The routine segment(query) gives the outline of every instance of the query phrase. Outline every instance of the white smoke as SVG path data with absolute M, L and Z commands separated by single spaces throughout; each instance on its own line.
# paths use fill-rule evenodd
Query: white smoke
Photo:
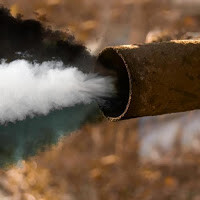
M 25 119 L 27 116 L 32 117 L 36 115 L 46 115 L 53 110 L 71 106 L 81 103 L 87 104 L 105 97 L 109 97 L 113 94 L 114 88 L 112 79 L 108 77 L 102 77 L 95 74 L 85 74 L 74 67 L 64 68 L 63 62 L 57 62 L 53 61 L 40 64 L 35 63 L 33 64 L 25 60 L 17 60 L 7 64 L 5 61 L 1 61 L 0 66 L 0 123 L 2 124 L 6 122 L 12 122 Z

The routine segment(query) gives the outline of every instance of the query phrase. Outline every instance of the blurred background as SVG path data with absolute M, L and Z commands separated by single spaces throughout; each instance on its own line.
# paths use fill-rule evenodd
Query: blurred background
M 16 165 L 0 171 L 0 199 L 5 200 L 108 200 L 135 199 L 153 200 L 167 199 L 200 200 L 200 110 L 190 112 L 129 120 L 120 122 L 112 123 L 101 117 L 97 121 L 85 124 L 79 131 L 73 132 L 70 136 L 64 137 L 55 145 L 43 152 L 39 152 L 37 156 L 25 161 L 21 161 Z M 92 54 L 96 55 L 105 47 L 109 45 L 131 44 L 136 43 L 165 41 L 173 39 L 200 39 L 200 0 L 106 0 L 36 0 L 32 1 L 20 0 L 0 0 L 1 4 L 9 8 L 13 16 L 25 19 L 33 18 L 41 21 L 44 25 L 53 29 L 59 29 L 74 35 L 76 39 L 86 45 Z

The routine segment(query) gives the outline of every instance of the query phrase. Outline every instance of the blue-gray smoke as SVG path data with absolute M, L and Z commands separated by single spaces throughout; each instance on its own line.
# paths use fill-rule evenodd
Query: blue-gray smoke
M 99 112 L 96 104 L 91 104 L 87 105 L 78 105 L 70 108 L 66 108 L 62 110 L 55 111 L 46 116 L 41 116 L 33 118 L 27 118 L 26 120 L 14 123 L 9 123 L 6 125 L 0 125 L 0 167 L 4 167 L 20 160 L 36 154 L 38 150 L 42 150 L 52 144 L 55 144 L 61 136 L 68 135 L 73 131 L 81 127 L 85 123 L 92 118 L 93 119 L 99 115 Z

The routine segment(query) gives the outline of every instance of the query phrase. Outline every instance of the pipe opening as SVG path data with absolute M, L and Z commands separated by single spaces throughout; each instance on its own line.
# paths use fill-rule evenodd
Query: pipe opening
M 99 105 L 105 116 L 113 119 L 114 120 L 122 117 L 125 113 L 128 107 L 129 98 L 130 92 L 129 93 L 130 88 L 129 83 L 129 73 L 125 63 L 123 59 L 115 50 L 111 48 L 107 48 L 100 54 L 97 61 L 98 71 L 100 74 L 114 77 L 117 93 L 114 98 L 106 99 L 106 103 L 102 105 Z

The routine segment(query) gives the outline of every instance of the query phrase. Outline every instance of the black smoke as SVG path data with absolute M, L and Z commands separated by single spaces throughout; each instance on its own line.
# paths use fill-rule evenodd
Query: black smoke
M 21 160 L 27 159 L 28 157 L 33 156 L 39 152 L 37 151 L 43 151 L 49 148 L 53 144 L 55 144 L 59 141 L 60 137 L 65 136 L 78 129 L 84 124 L 98 118 L 99 113 L 95 104 L 90 105 L 78 105 L 74 107 L 68 108 L 61 110 L 52 112 L 46 116 L 39 116 L 35 118 L 26 118 L 25 120 L 15 123 L 9 123 L 4 126 L 0 125 L 0 169 L 16 163 Z
M 94 65 L 94 58 L 86 48 L 85 46 L 76 42 L 73 36 L 67 33 L 60 31 L 54 31 L 49 28 L 45 27 L 38 21 L 30 19 L 31 20 L 23 20 L 20 14 L 15 18 L 11 15 L 9 10 L 1 6 L 0 9 L 0 42 L 1 46 L 0 51 L 0 58 L 5 58 L 9 62 L 18 59 L 27 59 L 31 61 L 35 61 L 40 62 L 52 60 L 61 60 L 66 65 L 71 65 L 77 67 L 83 71 L 88 72 L 92 70 Z

